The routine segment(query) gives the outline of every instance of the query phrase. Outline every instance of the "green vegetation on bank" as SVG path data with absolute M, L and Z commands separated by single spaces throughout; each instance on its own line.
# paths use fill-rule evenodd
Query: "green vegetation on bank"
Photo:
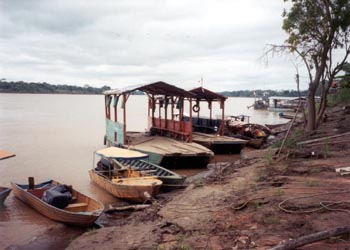
M 265 94 L 267 96 L 278 96 L 293 97 L 297 97 L 299 96 L 298 91 L 294 90 L 241 90 L 239 91 L 226 91 L 219 93 L 222 95 L 230 97 L 253 97 L 256 95 L 257 97 L 261 97 Z M 307 94 L 307 90 L 303 90 L 305 91 L 300 91 L 300 95 L 302 96 L 306 96 Z
M 31 93 L 54 94 L 102 94 L 104 91 L 112 89 L 108 86 L 104 86 L 99 88 L 93 87 L 86 85 L 84 87 L 68 85 L 55 85 L 44 82 L 45 83 L 35 83 L 31 82 L 29 83 L 21 81 L 11 82 L 0 80 L 0 93 Z M 280 91 L 272 90 L 241 90 L 237 91 L 226 91 L 219 93 L 228 97 L 254 97 L 254 92 L 258 96 L 263 96 L 264 94 L 268 96 L 280 96 L 297 97 L 299 96 L 297 90 L 278 90 Z M 138 95 L 143 94 L 142 92 L 137 91 L 132 94 Z M 305 96 L 307 91 L 301 91 L 301 96 Z
M 27 83 L 22 81 L 12 82 L 2 81 L 0 83 L 0 93 L 29 93 L 52 94 L 101 94 L 105 91 L 111 89 L 107 86 L 100 87 L 102 88 L 97 88 L 86 85 L 83 87 L 68 85 L 54 85 L 46 83 Z

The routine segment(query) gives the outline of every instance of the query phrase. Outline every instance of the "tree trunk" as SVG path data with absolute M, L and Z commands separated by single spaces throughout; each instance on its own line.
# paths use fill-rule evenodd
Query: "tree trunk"
M 322 122 L 323 116 L 327 106 L 327 97 L 329 89 L 328 87 L 327 87 L 324 94 L 323 92 L 321 97 L 322 103 L 321 101 L 320 105 L 316 121 L 316 126 L 317 126 Z
M 272 248 L 269 249 L 271 250 L 292 250 L 305 245 L 322 240 L 332 237 L 340 235 L 345 233 L 349 233 L 350 231 L 350 226 L 344 226 L 342 227 L 334 228 L 332 229 L 323 231 L 309 235 L 305 236 L 292 240 L 290 240 L 285 243 Z
M 316 114 L 315 103 L 315 99 L 314 94 L 315 96 L 315 91 L 313 88 L 309 88 L 307 101 L 308 105 L 307 121 L 307 125 L 306 130 L 309 131 L 316 129 Z

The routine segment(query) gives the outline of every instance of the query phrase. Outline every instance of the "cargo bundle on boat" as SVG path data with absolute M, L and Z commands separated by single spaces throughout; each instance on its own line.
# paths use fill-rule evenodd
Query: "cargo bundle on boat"
M 13 192 L 16 197 L 41 214 L 55 221 L 77 226 L 88 226 L 93 224 L 98 218 L 104 210 L 103 204 L 77 191 L 70 186 L 62 185 L 59 182 L 52 180 L 40 183 L 35 185 L 34 182 L 34 178 L 29 178 L 29 184 L 22 184 L 12 183 Z
M 121 90 L 111 90 L 105 92 L 106 136 L 106 143 L 110 146 L 119 146 L 143 152 L 149 155 L 149 160 L 153 163 L 168 168 L 205 167 L 214 155 L 212 151 L 198 144 L 193 142 L 192 125 L 192 119 L 187 121 L 183 120 L 185 106 L 188 105 L 190 117 L 192 117 L 192 108 L 195 95 L 178 87 L 162 82 L 155 82 L 155 83 L 133 87 Z M 127 130 L 126 117 L 127 101 L 131 93 L 137 91 L 141 91 L 147 94 L 148 98 L 148 127 L 146 132 L 132 132 Z M 123 121 L 118 121 L 118 103 L 121 103 Z
M 262 125 L 249 122 L 250 116 L 241 115 L 239 116 L 225 116 L 226 126 L 226 131 L 227 135 L 237 138 L 242 139 L 247 141 L 247 146 L 249 146 L 258 149 L 265 143 L 267 138 L 270 134 L 270 129 L 267 127 Z

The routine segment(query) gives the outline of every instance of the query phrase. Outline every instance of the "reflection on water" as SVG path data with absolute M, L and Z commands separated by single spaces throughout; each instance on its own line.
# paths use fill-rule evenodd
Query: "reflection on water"
M 105 129 L 104 108 L 104 98 L 100 95 L 91 96 L 83 95 L 42 95 L 20 94 L 0 94 L 0 149 L 16 153 L 16 157 L 0 161 L 0 186 L 9 186 L 11 181 L 25 184 L 29 176 L 34 176 L 37 183 L 50 179 L 56 179 L 62 183 L 71 184 L 78 190 L 89 195 L 105 204 L 116 203 L 115 198 L 90 182 L 87 170 L 92 167 L 93 155 L 94 151 L 103 147 L 103 138 Z M 10 194 L 5 202 L 6 207 L 0 209 L 0 240 L 4 248 L 14 245 L 23 245 L 35 239 L 42 241 L 45 237 L 38 239 L 39 235 L 46 235 L 53 227 L 58 231 L 66 226 L 45 218 L 37 213 Z M 250 122 L 267 123 L 279 123 L 284 121 L 279 119 L 278 114 L 264 111 L 246 110 L 255 101 L 251 98 L 228 98 L 225 108 L 227 115 L 238 115 L 243 114 L 252 116 Z M 127 114 L 128 130 L 144 131 L 147 126 L 147 96 L 130 96 L 127 105 Z M 184 175 L 189 176 L 202 170 L 182 170 Z M 219 107 L 213 104 L 214 114 L 221 114 Z M 209 111 L 203 106 L 201 110 L 201 115 L 208 115 Z

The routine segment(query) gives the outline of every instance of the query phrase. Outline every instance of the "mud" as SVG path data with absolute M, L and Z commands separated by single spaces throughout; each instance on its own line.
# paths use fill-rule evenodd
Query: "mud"
M 161 195 L 151 208 L 129 214 L 125 217 L 121 214 L 119 219 L 104 218 L 109 221 L 108 227 L 83 234 L 72 242 L 67 249 L 71 250 L 82 249 L 184 249 L 267 249 L 287 240 L 316 232 L 350 224 L 350 190 L 350 175 L 341 175 L 336 172 L 336 168 L 349 166 L 350 158 L 350 144 L 333 144 L 328 141 L 325 145 L 299 147 L 294 143 L 284 148 L 279 159 L 275 154 L 276 150 L 270 149 L 255 151 L 243 151 L 240 160 L 219 164 L 211 168 L 210 172 L 191 179 L 191 184 L 185 189 Z M 330 110 L 327 121 L 319 128 L 322 133 L 304 134 L 295 138 L 296 142 L 318 138 L 342 133 L 348 129 L 347 118 L 343 119 L 347 114 Z M 298 249 L 350 249 L 350 235 L 342 235 L 305 246 Z M 303 129 L 298 125 L 292 131 Z

